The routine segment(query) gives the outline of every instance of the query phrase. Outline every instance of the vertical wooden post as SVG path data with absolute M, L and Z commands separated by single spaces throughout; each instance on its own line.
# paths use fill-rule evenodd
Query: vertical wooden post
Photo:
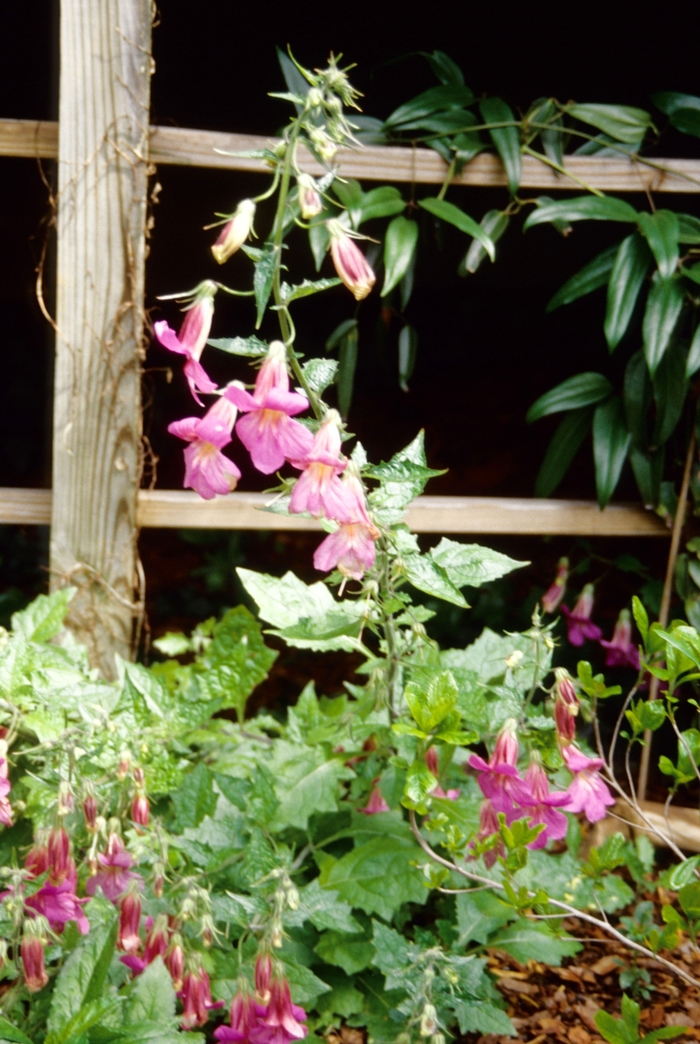
M 76 636 L 88 644 L 92 662 L 113 677 L 115 652 L 129 658 L 138 606 L 136 504 L 140 473 L 141 443 L 140 369 L 142 330 L 151 56 L 152 0 L 60 0 L 59 185 L 53 471 L 53 502 L 51 540 L 51 581 L 54 589 L 70 583 L 78 588 L 68 621 Z

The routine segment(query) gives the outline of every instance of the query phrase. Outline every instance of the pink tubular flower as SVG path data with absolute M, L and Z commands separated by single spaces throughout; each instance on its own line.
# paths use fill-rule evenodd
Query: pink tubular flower
M 75 893 L 75 880 L 67 878 L 59 884 L 51 884 L 50 879 L 33 895 L 26 899 L 25 906 L 34 913 L 46 918 L 52 930 L 58 933 L 62 932 L 65 925 L 68 921 L 75 921 L 80 933 L 84 935 L 89 931 L 89 922 L 82 909 L 88 899 L 78 899 Z
M 307 1034 L 309 1029 L 301 1023 L 307 1018 L 303 1009 L 292 1003 L 288 981 L 283 975 L 276 973 L 272 979 L 270 999 L 266 1015 L 260 1019 L 257 1026 L 251 1030 L 249 1037 L 251 1044 L 288 1044 L 289 1041 L 303 1039 Z
M 154 323 L 154 333 L 161 345 L 172 352 L 186 356 L 184 371 L 194 398 L 202 406 L 196 391 L 208 393 L 216 390 L 217 386 L 207 375 L 199 361 L 209 336 L 214 311 L 213 298 L 217 289 L 216 284 L 207 280 L 200 284 L 191 295 L 192 301 L 188 308 L 178 335 L 173 331 L 165 320 Z
M 44 959 L 44 933 L 41 926 L 28 922 L 25 927 L 20 949 L 25 979 L 25 984 L 30 993 L 39 992 L 48 982 L 48 975 L 45 970 Z
M 312 433 L 293 417 L 309 407 L 308 399 L 300 393 L 290 392 L 285 347 L 281 341 L 272 341 L 258 374 L 252 395 L 238 382 L 234 382 L 226 388 L 225 397 L 247 415 L 238 421 L 236 432 L 250 453 L 254 466 L 264 474 L 271 474 L 281 468 L 286 460 L 304 459 L 310 451 L 314 441 Z
M 560 807 L 565 811 L 576 813 L 583 812 L 589 822 L 596 822 L 606 816 L 606 808 L 615 804 L 615 800 L 598 771 L 604 764 L 603 760 L 598 758 L 589 758 L 572 744 L 562 748 L 562 755 L 569 770 L 574 774 L 574 778 L 567 791 L 569 801 Z
M 481 804 L 479 831 L 475 839 L 475 843 L 482 842 L 498 833 L 500 828 L 496 812 L 490 799 L 485 799 Z M 489 868 L 493 866 L 499 856 L 505 856 L 505 849 L 501 839 L 497 845 L 483 853 L 484 864 Z
M 569 562 L 568 558 L 564 557 L 559 560 L 554 581 L 542 597 L 541 602 L 543 611 L 548 614 L 554 613 L 562 600 L 565 593 L 569 570 Z
M 307 512 L 316 518 L 324 516 L 344 524 L 367 522 L 359 516 L 360 510 L 356 493 L 351 484 L 343 483 L 339 477 L 348 463 L 341 453 L 340 418 L 336 410 L 330 410 L 317 432 L 309 453 L 304 459 L 292 462 L 298 467 L 304 469 L 293 489 L 289 507 L 291 513 Z
M 567 622 L 568 640 L 573 646 L 581 646 L 587 638 L 596 642 L 602 638 L 602 630 L 590 620 L 594 602 L 593 585 L 588 583 L 583 589 L 573 609 L 569 610 L 567 606 L 561 605 L 562 612 L 566 617 Z
M 379 788 L 376 784 L 372 790 L 367 804 L 364 808 L 359 810 L 367 815 L 371 815 L 391 811 Z
M 120 903 L 120 910 L 119 929 L 117 943 L 118 948 L 130 953 L 137 951 L 141 945 L 141 940 L 139 932 L 142 910 L 142 906 L 137 884 L 132 881 Z
M 254 978 L 255 984 L 255 993 L 257 1001 L 262 1005 L 268 1005 L 270 998 L 270 991 L 272 972 L 272 960 L 268 952 L 260 952 L 256 958 Z
M 600 645 L 607 650 L 605 665 L 610 667 L 623 666 L 629 666 L 638 671 L 640 667 L 639 649 L 632 641 L 632 626 L 630 612 L 626 609 L 622 609 L 618 618 L 611 641 L 600 639 Z
M 215 260 L 222 265 L 234 253 L 238 251 L 250 234 L 256 209 L 255 203 L 249 199 L 243 199 L 239 204 L 231 219 L 224 225 L 216 241 L 211 249 Z
M 147 826 L 149 822 L 150 809 L 148 799 L 143 792 L 137 792 L 132 802 L 131 813 L 132 821 L 138 826 Z
M 230 1009 L 230 1026 L 220 1026 L 214 1033 L 214 1037 L 222 1044 L 235 1044 L 239 1042 L 248 1041 L 251 1032 L 258 1024 L 258 1019 L 267 1013 L 266 1007 L 257 1004 L 250 993 L 247 982 L 243 978 L 239 984 L 239 989 L 232 1001 Z
M 115 833 L 111 833 L 108 839 L 106 853 L 97 855 L 98 861 L 104 869 L 88 879 L 86 886 L 87 895 L 93 896 L 99 886 L 109 900 L 115 903 L 127 888 L 131 881 L 141 881 L 140 875 L 130 870 L 133 863 L 132 857 L 126 850 L 121 838 Z
M 201 965 L 185 974 L 181 994 L 183 1004 L 183 1014 L 181 1024 L 182 1028 L 189 1029 L 204 1025 L 208 1020 L 210 1010 L 219 1008 L 223 1006 L 223 1002 L 213 1002 L 211 995 L 209 976 Z
M 534 850 L 544 848 L 549 840 L 559 840 L 565 837 L 568 826 L 566 816 L 555 806 L 564 806 L 570 801 L 569 792 L 549 792 L 549 785 L 546 773 L 537 761 L 533 759 L 526 773 L 524 781 L 516 785 L 514 789 L 516 800 L 530 820 L 530 827 L 543 823 L 545 829 L 527 847 Z
M 0 824 L 9 827 L 13 825 L 12 807 L 7 796 L 12 788 L 8 778 L 8 763 L 5 756 L 0 755 Z M 6 751 L 6 746 L 3 740 L 2 745 Z
M 97 828 L 97 822 L 98 806 L 96 797 L 93 791 L 89 791 L 85 796 L 83 802 L 83 811 L 85 819 L 85 824 L 87 829 L 90 833 L 94 833 Z
M 336 568 L 345 576 L 359 581 L 366 571 L 373 566 L 375 559 L 375 541 L 380 537 L 380 532 L 373 524 L 367 511 L 365 495 L 359 475 L 351 461 L 344 472 L 340 481 L 346 496 L 345 508 L 348 514 L 354 515 L 353 520 L 341 524 L 337 530 L 326 537 L 315 551 L 314 558 L 315 569 L 326 572 Z
M 164 961 L 173 981 L 174 987 L 177 993 L 182 989 L 184 977 L 184 954 L 181 937 L 177 932 L 171 937 L 170 946 L 165 955 Z
M 49 863 L 48 850 L 44 833 L 37 836 L 25 859 L 25 869 L 33 877 L 37 877 L 44 873 L 48 870 Z
M 482 793 L 492 804 L 495 813 L 503 812 L 511 820 L 515 811 L 513 788 L 515 781 L 519 779 L 517 767 L 518 749 L 518 741 L 516 736 L 517 722 L 511 718 L 506 720 L 497 738 L 493 753 L 488 762 L 477 755 L 471 755 L 468 764 L 482 774 L 478 780 Z
M 575 719 L 579 712 L 580 703 L 573 682 L 568 672 L 561 668 L 555 669 L 557 695 L 555 699 L 554 714 L 558 738 L 560 743 L 565 744 L 571 743 L 575 737 Z
M 53 829 L 49 835 L 47 849 L 49 879 L 52 884 L 57 885 L 68 879 L 75 883 L 76 879 L 76 870 L 74 861 L 71 855 L 71 843 L 65 828 L 59 827 Z
M 331 219 L 325 223 L 330 236 L 330 249 L 333 262 L 337 275 L 358 301 L 368 296 L 376 280 L 375 274 L 365 257 L 347 231 L 336 219 Z
M 225 495 L 235 488 L 241 473 L 237 466 L 222 453 L 221 449 L 231 442 L 231 435 L 237 412 L 235 406 L 225 397 L 221 397 L 207 412 L 203 418 L 190 417 L 171 423 L 167 431 L 192 444 L 184 450 L 186 469 L 184 487 L 193 489 L 205 500 L 213 499 L 217 494 Z

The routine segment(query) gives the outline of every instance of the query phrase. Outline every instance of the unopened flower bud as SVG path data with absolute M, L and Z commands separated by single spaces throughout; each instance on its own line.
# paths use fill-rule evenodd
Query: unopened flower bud
M 71 855 L 71 843 L 66 831 L 63 827 L 53 828 L 49 836 L 47 850 L 49 876 L 52 884 L 56 885 L 61 883 L 75 872 L 75 865 Z
M 554 713 L 556 728 L 559 740 L 565 745 L 574 742 L 576 731 L 575 719 L 579 712 L 580 704 L 572 679 L 566 670 L 561 668 L 555 668 L 556 684 L 556 693 Z
M 204 914 L 201 920 L 201 927 L 200 934 L 203 944 L 206 948 L 210 948 L 213 944 L 216 930 L 212 917 L 208 914 Z
M 135 796 L 132 803 L 131 812 L 132 821 L 138 826 L 147 826 L 149 822 L 149 803 L 146 796 L 143 792 L 139 792 Z
M 299 906 L 299 893 L 296 887 L 290 883 L 287 889 L 286 900 L 287 898 L 287 905 L 290 910 L 297 910 Z
M 44 949 L 46 938 L 47 921 L 42 917 L 38 917 L 32 921 L 26 921 L 20 950 L 25 979 L 25 984 L 29 992 L 39 992 L 47 983 L 49 978 L 45 970 L 44 959 Z
M 554 581 L 542 597 L 541 602 L 544 613 L 553 614 L 562 600 L 565 593 L 569 572 L 569 562 L 568 558 L 564 557 L 559 560 Z
M 164 879 L 165 869 L 162 863 L 156 863 L 154 866 L 153 891 L 156 898 L 162 897 L 164 884 Z
M 220 234 L 211 249 L 215 260 L 222 265 L 234 253 L 238 251 L 251 233 L 253 220 L 257 208 L 251 199 L 244 199 L 239 204 L 232 218 L 224 225 Z
M 140 948 L 141 942 L 139 931 L 142 908 L 138 885 L 132 883 L 121 900 L 120 911 L 119 930 L 117 944 L 119 948 L 129 953 L 134 952 Z
M 123 750 L 119 756 L 119 761 L 117 767 L 116 776 L 118 780 L 123 780 L 128 775 L 131 763 L 131 753 L 127 750 Z
M 376 280 L 374 272 L 363 254 L 341 224 L 335 219 L 330 219 L 326 224 L 330 237 L 330 247 L 332 259 L 338 276 L 344 284 L 358 301 L 364 299 L 370 292 Z
M 319 108 L 323 103 L 324 99 L 323 92 L 317 87 L 311 87 L 307 93 L 306 98 L 306 103 L 309 108 Z
M 96 797 L 93 790 L 88 790 L 83 801 L 83 809 L 86 827 L 89 832 L 94 833 L 97 831 L 97 818 L 98 806 Z
M 280 928 L 276 926 L 272 930 L 270 938 L 271 944 L 273 947 L 278 949 L 283 946 L 283 937 L 282 932 Z
M 57 801 L 57 814 L 62 817 L 67 815 L 74 810 L 74 799 L 72 790 L 70 784 L 66 781 L 62 781 L 59 785 Z
M 173 985 L 176 992 L 179 992 L 182 988 L 184 973 L 184 964 L 185 962 L 181 936 L 177 933 L 172 936 L 170 946 L 164 960 L 173 981 Z
M 159 956 L 164 956 L 168 947 L 168 920 L 167 915 L 161 913 L 157 915 L 154 922 L 147 935 L 144 951 L 144 961 L 149 964 Z
M 437 1030 L 437 1012 L 435 1006 L 430 1003 L 426 1003 L 424 1007 L 421 1015 L 419 1032 L 422 1037 L 431 1037 Z
M 324 210 L 322 201 L 314 180 L 310 175 L 302 173 L 297 177 L 298 195 L 298 199 L 301 215 L 304 220 L 309 220 L 319 215 Z
M 262 1005 L 268 1005 L 270 997 L 270 987 L 272 972 L 272 960 L 268 953 L 263 952 L 257 955 L 255 966 L 255 992 L 258 1002 Z
M 139 766 L 134 766 L 132 773 L 132 777 L 135 784 L 137 788 L 143 789 L 145 786 L 145 778 L 143 768 Z
M 7 958 L 7 943 L 4 939 L 0 939 L 0 972 L 4 965 Z

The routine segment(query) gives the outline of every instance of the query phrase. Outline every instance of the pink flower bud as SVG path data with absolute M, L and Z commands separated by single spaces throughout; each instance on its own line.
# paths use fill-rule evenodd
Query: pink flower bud
M 136 794 L 133 800 L 131 810 L 131 816 L 134 823 L 138 826 L 147 826 L 149 822 L 149 803 L 145 794 L 141 792 Z
M 117 944 L 118 948 L 130 953 L 140 949 L 141 941 L 139 930 L 142 910 L 142 906 L 137 885 L 131 884 L 122 899 L 120 905 L 120 911 L 119 930 Z
M 297 177 L 298 195 L 298 199 L 301 215 L 304 220 L 309 220 L 319 215 L 324 209 L 322 201 L 314 180 L 310 175 L 302 173 Z
M 172 936 L 170 947 L 165 956 L 164 960 L 173 981 L 174 988 L 178 993 L 182 988 L 183 984 L 185 959 L 181 936 L 177 933 Z
M 34 923 L 29 922 L 25 924 L 25 929 L 20 948 L 26 988 L 32 993 L 40 991 L 48 982 L 49 977 L 45 970 L 44 959 L 44 940 L 38 932 Z
M 219 264 L 223 264 L 234 253 L 238 251 L 250 234 L 256 209 L 255 203 L 249 199 L 244 199 L 239 204 L 233 216 L 223 227 L 215 243 L 211 248 L 213 256 Z
M 132 773 L 132 777 L 135 784 L 137 788 L 144 788 L 145 784 L 145 778 L 143 768 L 139 766 L 134 766 Z
M 575 719 L 579 712 L 580 703 L 572 679 L 564 669 L 559 668 L 555 669 L 556 682 L 556 693 L 554 713 L 556 728 L 559 740 L 565 744 L 573 742 L 575 735 Z
M 47 853 L 48 859 L 49 878 L 52 884 L 59 884 L 75 874 L 75 865 L 71 855 L 71 844 L 67 833 L 63 826 L 52 830 L 49 836 Z
M 344 284 L 358 301 L 368 296 L 376 280 L 375 274 L 365 257 L 354 241 L 340 223 L 334 219 L 330 219 L 326 224 L 330 237 L 330 247 L 332 260 L 338 276 Z
M 367 804 L 361 811 L 369 815 L 390 811 L 389 807 L 383 796 L 379 788 L 376 784 L 372 790 Z
M 86 795 L 83 801 L 83 809 L 86 827 L 89 832 L 94 833 L 97 829 L 97 824 L 98 804 L 95 794 L 90 790 Z
M 164 956 L 168 947 L 168 922 L 167 915 L 163 914 L 158 914 L 147 935 L 144 953 L 144 960 L 148 965 L 158 956 Z
M 74 798 L 72 790 L 68 782 L 62 781 L 59 786 L 57 801 L 57 815 L 64 817 L 74 810 Z
M 553 614 L 559 605 L 565 593 L 569 570 L 569 563 L 568 558 L 564 557 L 559 560 L 557 567 L 555 579 L 550 587 L 543 595 L 541 601 L 543 611 L 548 614 Z
M 426 766 L 431 774 L 437 778 L 439 774 L 439 770 L 437 750 L 434 746 L 431 746 L 425 754 L 425 760 Z
M 49 857 L 45 834 L 43 832 L 37 836 L 34 844 L 27 854 L 25 861 L 25 869 L 34 877 L 38 877 L 47 871 L 49 866 Z
M 191 1029 L 197 1026 L 202 1026 L 207 1022 L 209 1010 L 222 1006 L 222 1002 L 214 1003 L 211 996 L 209 976 L 200 964 L 192 970 L 188 970 L 185 975 L 182 989 L 183 1013 L 181 1025 L 185 1029 Z
M 270 985 L 272 973 L 272 961 L 270 956 L 266 951 L 258 954 L 255 965 L 255 990 L 256 996 L 260 1004 L 265 1005 L 269 1004 L 270 994 Z
M 128 775 L 131 763 L 131 755 L 129 751 L 125 750 L 120 753 L 116 774 L 117 780 L 123 780 Z

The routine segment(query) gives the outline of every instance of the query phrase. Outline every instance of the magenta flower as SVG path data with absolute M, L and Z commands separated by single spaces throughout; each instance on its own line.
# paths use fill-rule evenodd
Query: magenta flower
M 369 527 L 363 523 L 340 524 L 336 531 L 328 535 L 317 548 L 313 556 L 314 567 L 320 571 L 329 572 L 336 568 L 346 577 L 357 580 L 361 580 L 365 572 L 373 566 L 376 554 L 375 542 L 379 534 L 375 527 Z
M 481 804 L 479 831 L 471 845 L 482 842 L 499 833 L 500 829 L 497 814 L 490 800 L 486 798 Z M 483 854 L 484 863 L 489 868 L 493 866 L 499 856 L 505 856 L 505 849 L 501 839 L 497 844 Z
M 598 758 L 589 758 L 573 745 L 563 746 L 561 753 L 568 769 L 575 775 L 567 791 L 569 799 L 567 803 L 561 806 L 564 811 L 575 813 L 583 812 L 590 823 L 596 822 L 606 816 L 606 808 L 615 804 L 615 800 L 598 771 L 604 764 L 603 760 Z
M 197 968 L 189 971 L 184 976 L 183 987 L 180 995 L 183 1002 L 183 1013 L 181 1025 L 183 1029 L 191 1029 L 195 1027 L 204 1025 L 208 1020 L 210 1010 L 219 1008 L 223 1006 L 223 1001 L 213 1002 L 211 995 L 209 976 L 201 965 Z
M 41 927 L 26 922 L 20 950 L 25 979 L 25 984 L 29 992 L 39 992 L 48 982 L 48 975 L 45 970 L 44 957 L 44 947 L 45 941 Z
M 515 813 L 514 785 L 515 781 L 520 781 L 517 768 L 518 742 L 516 735 L 517 723 L 512 717 L 505 722 L 497 738 L 493 753 L 488 762 L 477 755 L 470 755 L 469 765 L 481 773 L 478 782 L 483 794 L 492 804 L 495 813 L 503 812 L 510 821 Z
M 237 466 L 222 453 L 221 449 L 231 442 L 231 433 L 236 417 L 236 408 L 227 398 L 221 397 L 207 412 L 203 418 L 190 417 L 171 423 L 167 431 L 192 444 L 184 450 L 186 469 L 183 487 L 193 489 L 205 500 L 213 499 L 217 494 L 226 495 L 236 486 L 241 473 Z
M 605 665 L 610 667 L 623 666 L 630 666 L 639 672 L 640 666 L 639 648 L 632 642 L 632 626 L 630 612 L 626 609 L 622 609 L 616 623 L 611 641 L 600 639 L 600 645 L 607 650 Z
M 575 737 L 575 720 L 579 712 L 580 702 L 576 693 L 573 681 L 567 671 L 557 667 L 555 671 L 556 681 L 556 694 L 554 712 L 556 728 L 559 740 L 563 743 L 571 743 Z
M 214 311 L 213 298 L 217 289 L 216 284 L 210 281 L 205 281 L 199 285 L 191 295 L 191 301 L 178 334 L 173 331 L 165 320 L 154 323 L 154 333 L 161 345 L 172 352 L 186 356 L 186 362 L 183 369 L 195 401 L 202 406 L 197 391 L 208 393 L 216 390 L 217 386 L 208 376 L 199 361 L 209 336 Z
M 286 360 L 286 348 L 281 341 L 272 341 L 257 377 L 254 392 L 250 393 L 238 382 L 234 382 L 226 388 L 225 396 L 247 415 L 239 420 L 236 430 L 239 437 L 250 453 L 254 466 L 264 474 L 271 474 L 281 468 L 286 460 L 304 459 L 311 449 L 314 441 L 312 433 L 293 417 L 309 407 L 308 399 L 302 394 L 289 391 L 289 379 Z
M 516 800 L 530 820 L 530 827 L 543 823 L 545 829 L 527 847 L 534 850 L 544 848 L 549 840 L 559 840 L 565 837 L 568 827 L 566 816 L 555 807 L 566 805 L 571 798 L 568 792 L 549 792 L 549 785 L 546 773 L 539 763 L 533 759 L 526 773 L 524 781 L 517 784 L 514 790 Z
M 292 1003 L 288 980 L 277 972 L 272 979 L 270 1000 L 267 1009 L 267 1014 L 258 1021 L 258 1025 L 250 1031 L 249 1038 L 251 1044 L 289 1044 L 289 1041 L 301 1039 L 307 1035 L 309 1029 L 301 1023 L 307 1019 L 303 1009 Z
M 333 262 L 337 275 L 358 301 L 364 299 L 370 292 L 376 280 L 375 273 L 354 241 L 340 222 L 335 219 L 331 219 L 326 222 L 326 226 L 330 235 L 330 249 Z
M 359 810 L 367 815 L 371 815 L 391 811 L 383 796 L 379 787 L 375 785 L 372 790 L 367 804 L 364 808 Z
M 89 922 L 82 909 L 88 899 L 78 899 L 75 893 L 75 882 L 66 877 L 60 884 L 51 884 L 49 880 L 33 895 L 25 900 L 25 906 L 36 914 L 46 917 L 53 931 L 61 933 L 67 921 L 75 921 L 80 933 L 84 935 L 89 931 Z
M 256 959 L 254 975 L 256 1000 L 262 1005 L 266 1006 L 269 1002 L 271 993 L 270 991 L 273 966 L 272 965 L 272 960 L 268 952 L 263 951 L 258 953 Z
M 267 1015 L 267 1008 L 256 1003 L 249 992 L 246 981 L 241 979 L 241 987 L 232 1000 L 230 1011 L 230 1025 L 220 1027 L 214 1031 L 214 1037 L 222 1044 L 235 1044 L 242 1041 L 248 1041 L 251 1031 L 257 1027 L 259 1018 Z
M 86 884 L 86 893 L 92 897 L 100 886 L 104 894 L 109 900 L 115 903 L 128 887 L 131 881 L 141 881 L 141 876 L 137 873 L 130 870 L 134 860 L 127 851 L 120 837 L 116 834 L 110 834 L 107 844 L 107 851 L 103 854 L 99 853 L 97 858 L 103 869 L 93 876 L 89 878 Z
M 13 824 L 12 807 L 7 797 L 11 789 L 11 785 L 8 778 L 8 765 L 7 760 L 4 756 L 0 756 L 0 823 L 10 828 Z
M 326 418 L 319 428 L 310 451 L 304 459 L 292 462 L 298 467 L 304 469 L 293 489 L 289 507 L 291 513 L 307 512 L 316 518 L 325 516 L 341 523 L 370 522 L 362 517 L 356 491 L 351 484 L 343 483 L 339 476 L 345 469 L 348 461 L 341 455 L 340 418 L 336 411 L 330 410 Z
M 174 988 L 178 992 L 182 989 L 184 977 L 184 965 L 185 961 L 181 935 L 175 933 L 171 939 L 170 946 L 164 958 L 164 961 L 173 981 Z
M 548 614 L 554 613 L 562 600 L 565 592 L 568 578 L 569 566 L 569 562 L 568 558 L 564 557 L 559 560 L 554 581 L 542 597 L 541 602 L 543 611 Z
M 120 910 L 119 927 L 117 943 L 118 948 L 130 953 L 139 950 L 141 946 L 141 940 L 139 931 L 142 911 L 142 906 L 137 882 L 132 882 L 129 886 L 120 903 Z
M 602 638 L 602 630 L 590 620 L 594 602 L 593 585 L 588 583 L 583 589 L 573 609 L 569 610 L 567 606 L 562 605 L 561 609 L 567 620 L 568 641 L 575 646 L 582 646 L 587 639 L 597 641 Z

